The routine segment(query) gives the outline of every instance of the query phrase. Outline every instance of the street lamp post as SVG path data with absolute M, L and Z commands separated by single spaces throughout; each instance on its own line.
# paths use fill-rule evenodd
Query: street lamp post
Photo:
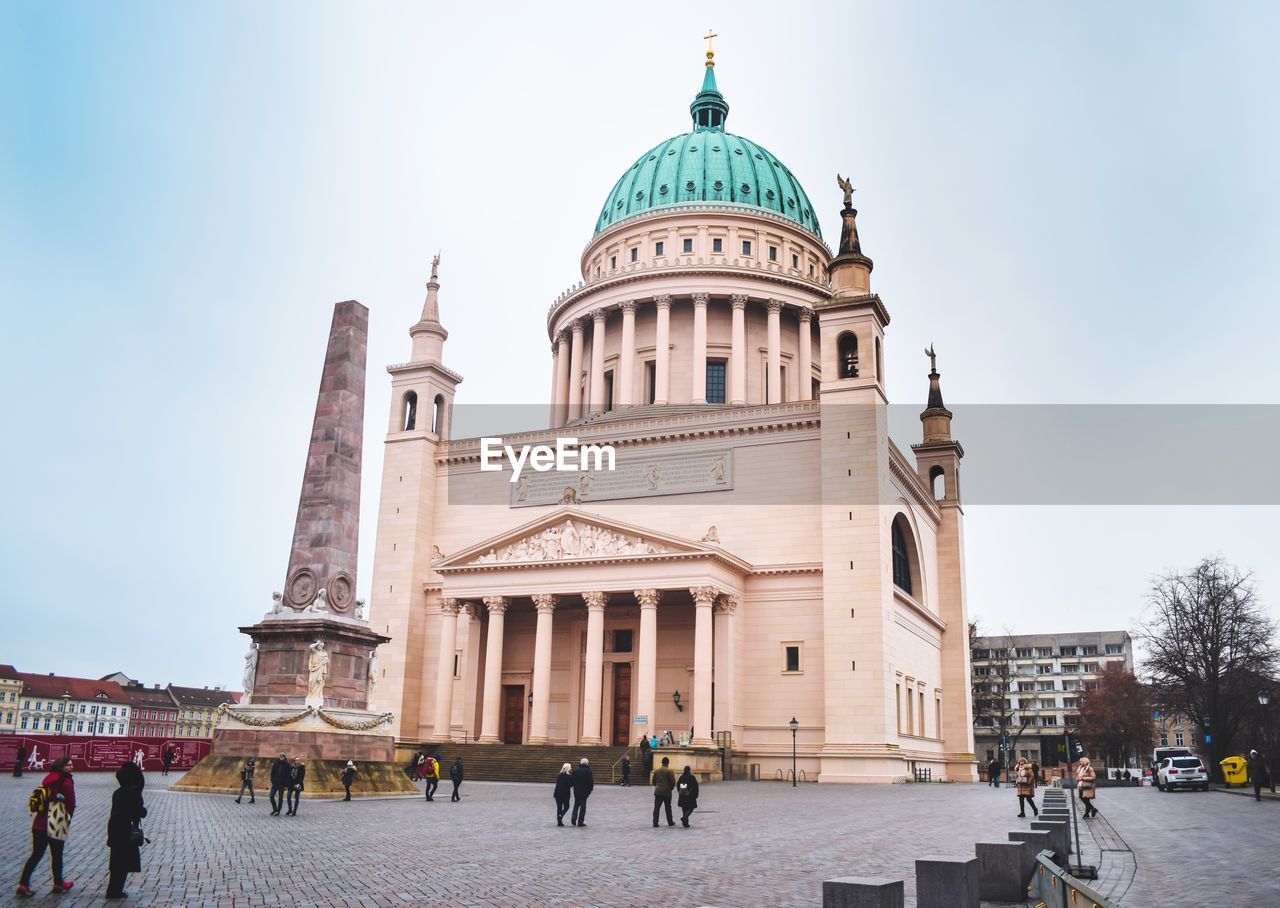
M 788 724 L 791 731 L 793 739 L 793 766 L 792 770 L 793 788 L 797 786 L 797 776 L 796 765 L 797 761 L 796 754 L 796 738 L 799 725 L 797 719 L 793 717 Z
M 70 734 L 69 719 L 69 710 L 70 694 L 65 692 L 62 696 L 63 705 L 62 712 L 62 734 Z
M 1275 750 L 1271 745 L 1269 733 L 1270 729 L 1270 690 L 1263 689 L 1259 691 L 1257 696 L 1259 704 L 1263 707 L 1263 736 L 1264 745 L 1269 750 Z M 1275 765 L 1276 756 L 1273 752 L 1266 755 L 1266 760 L 1270 762 L 1271 770 L 1268 774 L 1270 778 L 1270 790 L 1273 794 L 1276 792 L 1275 781 L 1276 772 Z

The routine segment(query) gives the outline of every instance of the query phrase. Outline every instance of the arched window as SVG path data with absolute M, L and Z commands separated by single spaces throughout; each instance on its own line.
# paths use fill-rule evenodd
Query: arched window
M 438 394 L 434 399 L 433 406 L 431 432 L 438 434 L 441 432 L 443 420 L 444 406 L 445 402 L 443 396 Z
M 941 466 L 935 465 L 930 470 L 929 474 L 932 493 L 935 500 L 940 501 L 944 500 L 946 496 L 945 477 L 945 471 Z
M 416 428 L 416 418 L 417 396 L 415 391 L 409 391 L 404 395 L 402 431 L 410 431 Z
M 905 521 L 903 517 L 899 516 L 894 519 L 891 529 L 892 565 L 893 583 L 902 590 L 909 595 L 913 595 L 913 589 L 910 552 L 908 547 L 910 535 L 909 530 L 905 526 Z
M 851 332 L 845 332 L 839 336 L 837 343 L 839 377 L 842 379 L 858 377 L 858 347 L 856 335 Z
M 874 344 L 876 380 L 882 385 L 884 381 L 882 365 L 882 355 L 880 338 L 876 336 Z

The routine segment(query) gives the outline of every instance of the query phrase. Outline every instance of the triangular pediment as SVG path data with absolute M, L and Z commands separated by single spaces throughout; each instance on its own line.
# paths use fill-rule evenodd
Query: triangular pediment
M 442 572 L 459 569 L 475 569 L 490 566 L 539 564 L 709 554 L 724 555 L 715 544 L 696 543 L 675 536 L 606 519 L 571 508 L 565 508 L 436 561 L 432 568 Z

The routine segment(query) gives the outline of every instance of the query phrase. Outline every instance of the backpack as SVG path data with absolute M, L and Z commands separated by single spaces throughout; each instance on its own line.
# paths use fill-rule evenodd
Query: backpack
M 44 814 L 48 812 L 49 800 L 49 791 L 42 785 L 33 790 L 28 799 L 28 808 L 30 813 L 35 814 Z
M 424 774 L 429 777 L 434 777 L 436 774 L 436 761 L 431 757 L 427 757 L 424 764 Z

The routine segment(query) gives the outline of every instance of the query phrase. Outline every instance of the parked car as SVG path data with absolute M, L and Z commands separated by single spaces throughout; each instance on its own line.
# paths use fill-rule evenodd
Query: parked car
M 1156 784 L 1160 791 L 1171 791 L 1176 787 L 1185 787 L 1198 788 L 1202 791 L 1209 791 L 1209 776 L 1205 766 L 1198 756 L 1175 756 L 1164 758 L 1159 765 L 1156 776 Z

